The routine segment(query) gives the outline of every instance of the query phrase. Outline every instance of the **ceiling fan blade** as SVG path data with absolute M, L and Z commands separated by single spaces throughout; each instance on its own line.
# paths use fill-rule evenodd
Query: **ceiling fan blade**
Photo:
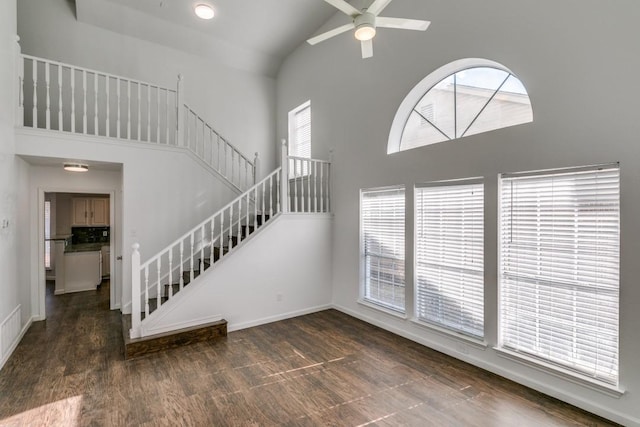
M 361 11 L 356 8 L 344 0 L 323 0 L 330 4 L 344 13 L 352 17 L 355 17 L 361 14 Z
M 355 28 L 355 23 L 350 23 L 336 28 L 332 30 L 326 32 L 312 38 L 306 41 L 311 45 L 314 45 L 321 42 Z
M 371 13 L 376 16 L 383 11 L 392 0 L 375 0 L 367 10 L 367 12 Z
M 361 42 L 362 56 L 363 59 L 369 58 L 373 56 L 373 40 L 369 40 L 367 41 L 363 41 Z
M 430 21 L 417 20 L 411 19 L 399 18 L 381 17 L 377 17 L 376 20 L 376 27 L 389 28 L 402 29 L 411 30 L 424 31 L 430 26 Z

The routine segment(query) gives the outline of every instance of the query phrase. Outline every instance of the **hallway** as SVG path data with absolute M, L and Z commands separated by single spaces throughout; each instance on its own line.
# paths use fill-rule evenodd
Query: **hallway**
M 370 425 L 461 426 L 544 426 L 613 425 L 575 408 L 389 333 L 333 310 L 326 311 L 231 333 L 227 339 L 193 345 L 124 362 L 119 311 L 108 311 L 109 282 L 105 281 L 99 290 L 58 296 L 47 295 L 47 321 L 34 323 L 12 357 L 0 373 L 0 426 L 32 426 L 233 425 L 325 425 L 348 426 Z

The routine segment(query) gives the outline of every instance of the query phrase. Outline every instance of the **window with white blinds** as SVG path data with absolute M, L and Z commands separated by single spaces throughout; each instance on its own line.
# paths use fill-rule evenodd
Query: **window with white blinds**
M 306 102 L 289 113 L 289 155 L 296 157 L 311 158 L 311 108 L 310 101 Z
M 482 182 L 465 181 L 460 183 L 437 184 L 421 187 L 417 186 L 415 190 L 415 262 L 416 316 L 420 320 L 477 338 L 483 338 L 484 332 L 484 187 Z
M 44 208 L 44 229 L 45 239 L 51 239 L 51 201 L 45 201 Z M 44 260 L 46 269 L 51 269 L 51 243 L 49 240 L 45 240 L 45 247 Z
M 361 227 L 364 270 L 364 300 L 401 312 L 405 312 L 405 265 L 404 261 L 405 247 L 405 190 L 401 187 L 366 190 L 361 191 Z
M 601 382 L 616 385 L 618 379 L 619 242 L 619 170 L 617 165 L 551 172 L 509 175 L 501 176 L 500 251 L 500 344 L 502 348 L 540 359 Z

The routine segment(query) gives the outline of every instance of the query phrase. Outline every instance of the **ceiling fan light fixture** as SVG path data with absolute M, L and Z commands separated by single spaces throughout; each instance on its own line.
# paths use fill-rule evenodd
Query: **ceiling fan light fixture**
M 208 20 L 212 19 L 215 15 L 214 9 L 211 6 L 207 4 L 199 4 L 195 6 L 194 11 L 196 15 L 200 18 L 204 20 Z
M 358 26 L 355 32 L 355 38 L 360 41 L 368 41 L 374 38 L 376 34 L 376 30 L 375 26 L 371 24 L 365 23 Z

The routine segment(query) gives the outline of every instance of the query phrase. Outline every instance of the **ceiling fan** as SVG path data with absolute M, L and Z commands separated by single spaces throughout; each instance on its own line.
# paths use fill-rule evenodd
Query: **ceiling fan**
M 367 8 L 359 10 L 344 0 L 324 0 L 352 18 L 352 23 L 341 26 L 307 40 L 309 44 L 314 45 L 355 28 L 355 38 L 361 42 L 362 58 L 369 58 L 373 56 L 373 39 L 376 34 L 376 28 L 389 28 L 424 31 L 429 27 L 430 21 L 399 18 L 383 17 L 378 16 L 392 0 L 374 0 L 372 4 Z

